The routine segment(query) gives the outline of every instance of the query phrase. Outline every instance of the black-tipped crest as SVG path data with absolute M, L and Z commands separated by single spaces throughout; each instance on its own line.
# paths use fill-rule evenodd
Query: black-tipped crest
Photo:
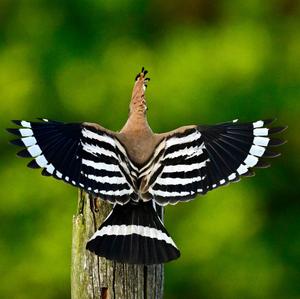
M 144 77 L 144 80 L 150 81 L 150 78 L 145 78 L 146 74 L 147 76 L 148 71 L 144 69 L 146 68 L 142 67 L 142 69 L 140 73 L 139 72 L 135 78 L 135 81 L 139 79 L 138 78 L 142 77 L 140 76 Z

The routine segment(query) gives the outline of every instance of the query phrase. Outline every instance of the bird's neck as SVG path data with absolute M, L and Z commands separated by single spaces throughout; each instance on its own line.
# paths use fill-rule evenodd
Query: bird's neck
M 145 78 L 141 72 L 135 83 L 133 90 L 130 104 L 129 109 L 129 116 L 127 121 L 121 131 L 122 133 L 126 133 L 130 134 L 130 133 L 138 135 L 139 132 L 147 135 L 147 133 L 152 133 L 151 129 L 149 126 L 147 119 L 147 108 L 145 95 L 146 83 Z
M 145 113 L 141 113 L 139 111 L 131 113 L 127 121 L 123 127 L 121 131 L 122 133 L 131 134 L 135 134 L 137 135 L 151 133 L 152 135 L 152 131 L 148 123 L 146 114 Z

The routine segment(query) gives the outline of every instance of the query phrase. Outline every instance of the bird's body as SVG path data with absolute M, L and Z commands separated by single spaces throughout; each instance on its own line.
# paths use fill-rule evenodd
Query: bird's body
M 174 204 L 180 201 L 187 201 L 216 188 L 238 180 L 243 176 L 251 176 L 253 167 L 263 168 L 270 165 L 261 159 L 278 156 L 270 151 L 269 147 L 281 145 L 282 140 L 270 138 L 271 134 L 281 132 L 284 127 L 268 128 L 272 120 L 241 123 L 236 121 L 210 126 L 193 125 L 182 127 L 170 132 L 159 134 L 153 133 L 147 121 L 147 107 L 145 92 L 148 80 L 145 76 L 147 72 L 143 70 L 136 78 L 129 109 L 128 120 L 120 132 L 114 132 L 93 123 L 72 123 L 66 124 L 45 119 L 41 122 L 13 121 L 22 128 L 16 129 L 7 129 L 12 133 L 22 137 L 11 142 L 26 147 L 18 155 L 35 158 L 27 165 L 33 168 L 43 168 L 42 174 L 55 177 L 80 188 L 114 204 L 113 211 L 87 243 L 87 248 L 98 255 L 121 262 L 140 264 L 154 264 L 166 262 L 179 257 L 179 251 L 160 220 L 156 212 L 156 205 Z

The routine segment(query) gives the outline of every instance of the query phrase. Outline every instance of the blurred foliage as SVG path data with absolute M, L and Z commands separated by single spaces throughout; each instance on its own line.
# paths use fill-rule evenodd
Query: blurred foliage
M 182 251 L 182 258 L 166 266 L 165 299 L 184 298 L 278 298 L 293 299 L 300 298 L 300 224 L 299 220 L 300 122 L 300 8 L 297 0 L 259 0 L 229 1 L 191 0 L 139 1 L 59 0 L 22 1 L 0 0 L 0 11 L 0 153 L 1 202 L 0 209 L 0 298 L 70 298 L 69 280 L 72 213 L 75 211 L 77 191 L 73 188 L 55 180 L 40 176 L 39 172 L 26 169 L 23 161 L 14 157 L 15 149 L 7 144 L 10 137 L 4 131 L 11 119 L 32 119 L 38 116 L 67 121 L 94 121 L 114 130 L 119 130 L 126 119 L 134 76 L 144 65 L 150 72 L 151 81 L 147 92 L 150 124 L 155 131 L 166 131 L 182 125 L 196 123 L 215 123 L 233 119 L 254 120 L 276 116 L 281 124 L 290 125 L 284 136 L 290 142 L 282 148 L 283 156 L 275 161 L 271 169 L 260 171 L 256 177 L 215 191 L 190 203 L 166 208 L 166 225 Z

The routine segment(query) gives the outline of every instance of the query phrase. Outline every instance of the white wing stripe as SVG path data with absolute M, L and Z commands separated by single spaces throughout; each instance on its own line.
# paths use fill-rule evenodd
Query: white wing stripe
M 166 149 L 174 145 L 178 144 L 189 143 L 194 141 L 200 138 L 201 137 L 201 133 L 198 131 L 196 131 L 186 136 L 180 137 L 173 137 L 169 139 L 166 140 Z
M 163 172 L 163 173 L 167 173 L 180 172 L 184 171 L 188 172 L 193 170 L 198 169 L 205 167 L 209 159 L 208 159 L 204 161 L 199 163 L 190 164 L 169 165 L 165 166 Z
M 30 129 L 19 129 L 21 136 L 24 137 L 33 136 L 33 131 Z
M 82 131 L 82 135 L 87 138 L 92 139 L 98 140 L 98 141 L 107 143 L 111 145 L 115 148 L 117 147 L 120 152 L 126 157 L 127 157 L 127 155 L 126 151 L 123 146 L 122 146 L 118 140 L 113 138 L 108 135 L 101 135 L 84 128 Z M 116 154 L 108 150 L 106 150 L 98 146 L 96 146 L 85 143 L 86 144 L 83 144 L 85 150 L 93 154 L 97 153 L 101 155 L 101 154 L 114 157 L 117 159 L 119 159 Z M 130 166 L 133 170 L 137 172 L 138 168 L 128 159 L 128 162 Z
M 253 143 L 254 145 L 263 146 L 267 146 L 270 140 L 270 138 L 264 137 L 254 137 Z
M 267 128 L 257 128 L 253 130 L 254 137 L 255 136 L 268 136 L 268 133 L 269 129 Z
M 158 190 L 154 190 L 151 188 L 149 188 L 149 192 L 152 194 L 154 194 L 158 196 L 165 197 L 174 197 L 178 196 L 178 197 L 182 196 L 186 196 L 191 194 L 192 193 L 187 191 L 177 192 L 178 191 L 171 192 Z
M 156 183 L 162 185 L 179 185 L 179 184 L 183 185 L 192 183 L 201 181 L 202 180 L 206 177 L 204 176 L 196 176 L 198 177 L 188 178 L 168 178 L 170 177 L 165 178 L 161 178 L 161 177 L 157 179 Z
M 263 127 L 264 123 L 262 120 L 260 120 L 253 123 L 253 128 L 256 128 Z
M 232 174 L 228 176 L 228 180 L 230 180 L 230 181 L 236 178 L 236 173 L 232 173 Z
M 263 155 L 266 149 L 263 147 L 255 145 L 252 145 L 249 152 L 250 154 L 255 156 L 260 157 Z
M 103 183 L 114 184 L 123 184 L 128 182 L 122 177 L 117 177 L 101 176 L 101 177 L 90 174 L 81 173 L 89 179 L 93 180 L 97 182 Z
M 31 128 L 31 126 L 30 122 L 24 121 L 25 120 L 21 121 L 21 126 L 28 128 Z
M 27 147 L 31 146 L 37 143 L 37 141 L 35 137 L 31 136 L 30 137 L 26 137 L 21 139 L 24 145 Z
M 98 140 L 98 141 L 107 143 L 115 147 L 115 143 L 114 139 L 107 135 L 101 135 L 93 132 L 85 128 L 82 131 L 82 135 L 87 138 L 92 139 Z
M 119 167 L 117 165 L 113 164 L 108 164 L 101 162 L 95 162 L 90 160 L 84 159 L 82 159 L 82 164 L 92 167 L 95 169 L 100 170 L 105 170 L 113 172 L 116 171 L 120 171 Z
M 184 157 L 185 156 L 189 157 L 189 158 L 193 156 L 198 156 L 202 154 L 203 153 L 203 149 L 202 151 L 204 145 L 200 145 L 202 146 L 191 147 L 187 147 L 183 149 L 175 151 L 166 155 L 165 156 L 163 160 L 168 159 L 170 159 L 182 156 Z
M 62 176 L 62 173 L 57 170 L 56 171 L 56 175 L 58 178 L 62 178 L 63 174 Z
M 262 136 L 268 136 L 268 128 L 259 128 L 264 125 L 263 121 L 258 121 L 252 124 L 254 128 L 253 132 L 254 136 L 253 143 L 246 158 L 240 166 L 238 167 L 237 172 L 240 175 L 244 174 L 248 172 L 248 168 L 253 167 L 257 164 L 259 160 L 258 157 L 262 157 L 270 140 L 270 138 L 266 137 L 259 137 Z M 228 176 L 228 180 L 232 180 L 236 178 L 236 173 L 233 173 Z
M 248 168 L 251 167 L 255 166 L 257 164 L 258 160 L 258 158 L 254 156 L 250 155 L 248 155 L 244 161 L 244 162 Z
M 247 172 L 248 170 L 247 166 L 246 166 L 242 164 L 241 164 L 237 170 L 237 172 L 241 175 Z
M 110 196 L 122 196 L 131 194 L 134 191 L 131 187 L 130 189 L 114 190 L 116 191 L 111 190 L 107 191 L 105 190 L 101 190 L 101 194 L 107 195 Z
M 53 165 L 51 164 L 49 164 L 46 169 L 48 173 L 53 174 L 53 173 L 55 169 Z
M 117 159 L 118 159 L 115 153 L 109 150 L 99 147 L 99 146 L 86 143 L 82 143 L 83 147 L 83 151 L 84 149 L 85 151 L 95 155 L 95 154 L 109 156 L 109 157 L 113 157 Z
M 39 156 L 42 152 L 42 151 L 38 145 L 36 144 L 34 145 L 33 145 L 27 148 L 27 150 L 30 154 L 32 157 L 36 157 Z
M 41 155 L 35 158 L 35 159 L 38 165 L 42 168 L 46 167 L 48 163 L 48 162 L 44 155 Z

